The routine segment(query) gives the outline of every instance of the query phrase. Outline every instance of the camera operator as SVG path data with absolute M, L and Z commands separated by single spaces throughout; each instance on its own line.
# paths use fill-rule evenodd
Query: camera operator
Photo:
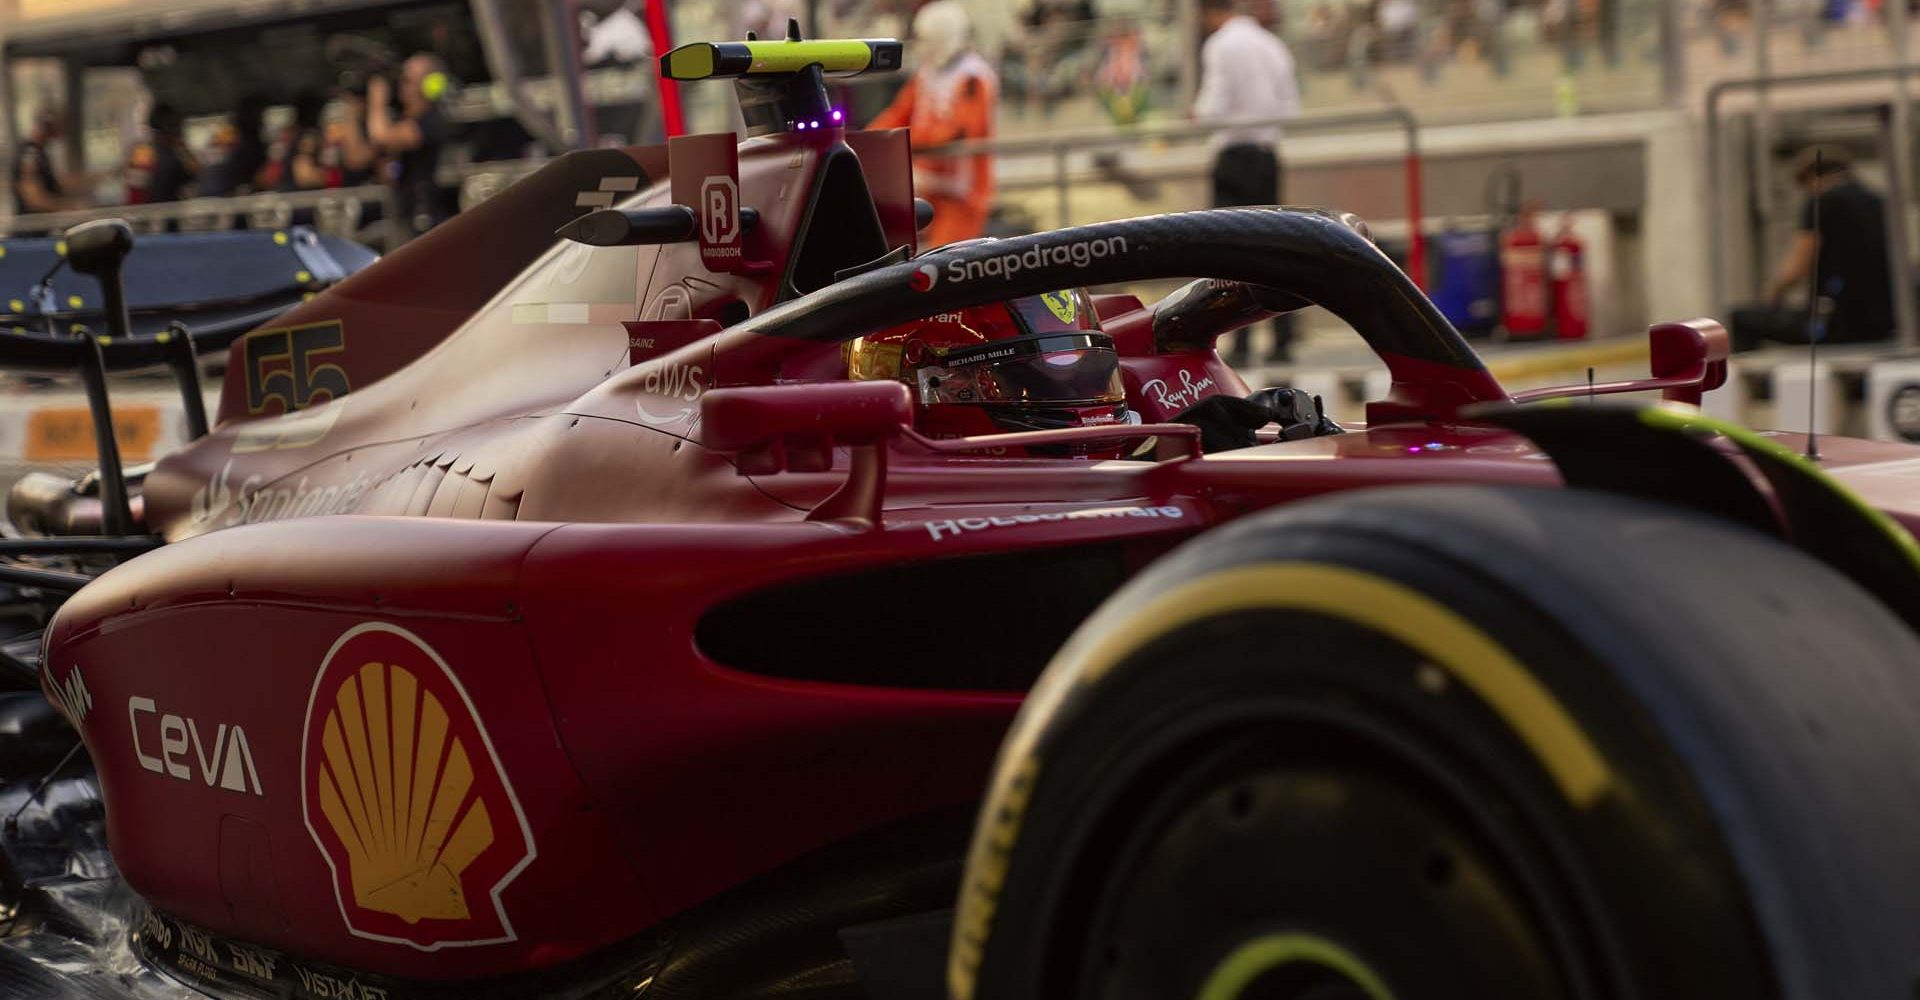
M 367 135 L 373 146 L 390 157 L 387 180 L 393 186 L 400 220 L 417 236 L 445 218 L 436 178 L 441 153 L 447 139 L 448 125 L 439 105 L 449 86 L 449 79 L 442 60 L 430 53 L 418 53 L 404 62 L 398 92 L 400 118 L 393 114 L 394 88 L 384 76 L 375 76 L 368 83 Z

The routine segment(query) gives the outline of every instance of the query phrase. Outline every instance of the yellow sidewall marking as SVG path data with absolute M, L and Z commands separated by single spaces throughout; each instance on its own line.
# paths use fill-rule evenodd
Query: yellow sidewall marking
M 1012 853 L 1038 773 L 1039 760 L 1027 754 L 1009 779 L 997 783 L 996 793 L 988 800 L 992 811 L 984 819 L 971 844 L 965 869 L 966 877 L 958 906 L 948 971 L 949 994 L 961 1000 L 972 1000 L 978 969 L 1010 862 Z
M 1378 976 L 1352 953 L 1332 942 L 1314 935 L 1295 933 L 1278 933 L 1255 938 L 1240 945 L 1219 964 L 1200 989 L 1196 1000 L 1236 1000 L 1248 985 L 1265 972 L 1289 964 L 1312 964 L 1335 971 L 1358 985 L 1370 1000 L 1394 1000 L 1393 994 Z
M 1312 612 L 1343 620 L 1383 633 L 1443 667 L 1489 705 L 1532 750 L 1570 801 L 1583 809 L 1593 804 L 1609 787 L 1612 777 L 1601 753 L 1552 694 L 1499 644 L 1456 614 L 1412 588 L 1351 568 L 1309 563 L 1278 563 L 1222 570 L 1170 590 L 1097 639 L 1077 660 L 1079 681 L 1092 684 L 1126 656 L 1160 636 L 1197 621 L 1239 611 L 1271 608 Z
M 956 917 L 956 932 L 949 959 L 948 986 L 954 1000 L 971 1000 L 1003 884 L 1040 764 L 1036 746 L 1059 706 L 1072 690 L 1093 683 L 1142 646 L 1197 621 L 1239 611 L 1271 609 L 1306 611 L 1346 621 L 1383 633 L 1443 668 L 1488 704 L 1533 752 L 1568 800 L 1581 809 L 1594 805 L 1614 781 L 1603 756 L 1565 707 L 1503 647 L 1463 618 L 1414 589 L 1359 570 L 1316 563 L 1284 562 L 1221 570 L 1170 589 L 1139 608 L 1103 615 L 1057 656 L 1036 686 L 1005 744 L 986 806 L 993 811 L 974 835 Z

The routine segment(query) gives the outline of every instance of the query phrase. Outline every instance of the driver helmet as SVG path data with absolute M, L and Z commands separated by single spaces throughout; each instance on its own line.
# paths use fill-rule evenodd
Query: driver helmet
M 1000 433 L 1139 422 L 1126 406 L 1118 356 L 1112 338 L 1101 331 L 1086 291 L 1075 288 L 940 313 L 850 341 L 847 348 L 848 378 L 856 380 L 893 379 L 906 383 L 915 397 L 917 429 L 928 436 L 947 438 Z M 1027 449 L 1029 454 L 1119 457 L 1124 441 L 1089 448 Z

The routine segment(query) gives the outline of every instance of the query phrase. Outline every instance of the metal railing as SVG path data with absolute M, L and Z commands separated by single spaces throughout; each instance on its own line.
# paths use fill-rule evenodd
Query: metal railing
M 1891 181 L 1886 192 L 1888 225 L 1887 239 L 1890 267 L 1895 275 L 1894 302 L 1900 347 L 1910 350 L 1920 346 L 1920 303 L 1916 303 L 1911 254 L 1908 238 L 1908 202 L 1914 175 L 1910 161 L 1910 139 L 1905 128 L 1904 89 L 1884 101 L 1865 103 L 1853 100 L 1842 106 L 1822 107 L 1823 111 L 1870 110 L 1882 113 L 1881 152 L 1887 159 Z M 1707 148 L 1709 192 L 1708 196 L 1710 280 L 1714 302 L 1721 309 L 1729 306 L 1726 254 L 1721 242 L 1725 228 L 1724 187 L 1720 182 L 1725 158 L 1721 150 L 1721 101 L 1726 95 L 1738 91 L 1753 91 L 1762 97 L 1772 89 L 1887 80 L 1903 84 L 1906 77 L 1920 73 L 1920 66 L 1897 66 L 1777 76 L 1769 75 L 1718 81 L 1706 90 L 1705 142 Z M 1756 162 L 1764 165 L 1755 171 L 1753 196 L 1757 201 L 1770 195 L 1770 173 L 1763 167 L 1772 150 L 1765 148 L 1756 150 Z M 1757 110 L 1764 117 L 1765 107 Z
M 1231 129 L 1278 127 L 1293 135 L 1383 125 L 1395 125 L 1405 136 L 1405 193 L 1410 236 L 1409 270 L 1424 287 L 1425 246 L 1420 224 L 1423 217 L 1424 195 L 1418 121 L 1408 109 L 1394 105 L 1332 114 L 1067 131 L 1045 136 L 970 140 L 926 150 L 917 155 L 970 155 L 982 153 L 1003 157 L 1040 156 L 1050 157 L 1059 226 L 1072 225 L 1070 155 L 1130 147 L 1149 141 L 1174 142 L 1204 140 Z M 272 193 L 25 215 L 0 220 L 0 233 L 61 233 L 81 223 L 101 218 L 122 218 L 143 231 L 227 229 L 243 218 L 251 228 L 275 228 L 290 224 L 293 213 L 307 210 L 322 214 L 331 207 L 383 204 L 388 221 L 396 218 L 390 187 L 366 184 L 360 187 Z M 477 162 L 441 169 L 441 184 L 458 187 L 493 176 L 516 179 L 539 168 L 545 160 Z M 345 235 L 341 228 L 316 218 L 315 229 Z M 474 202 L 493 191 L 475 190 Z
M 1121 129 L 1076 130 L 1043 136 L 967 140 L 918 151 L 915 156 L 956 156 L 986 154 L 998 157 L 1045 156 L 1052 160 L 1052 180 L 1059 227 L 1071 226 L 1071 182 L 1068 159 L 1073 154 L 1138 146 L 1144 142 L 1210 139 L 1220 133 L 1236 129 L 1277 127 L 1290 134 L 1340 130 L 1387 124 L 1397 126 L 1405 136 L 1405 176 L 1409 239 L 1409 270 L 1423 288 L 1425 284 L 1425 248 L 1421 227 L 1424 199 L 1418 122 L 1411 111 L 1397 104 L 1380 108 L 1321 115 L 1151 125 Z
M 399 221 L 392 187 L 371 183 L 360 186 L 187 199 L 182 201 L 92 208 L 0 217 L 0 235 L 29 234 L 60 234 L 82 223 L 103 218 L 122 218 L 140 232 L 182 231 L 187 232 L 219 231 L 236 228 L 275 229 L 293 224 L 296 213 L 313 212 L 315 230 L 345 237 L 354 236 L 369 204 L 382 206 L 389 250 L 405 240 L 392 226 Z M 463 210 L 544 165 L 547 160 L 515 160 L 472 163 L 442 168 L 437 177 L 443 186 L 462 188 Z
M 186 199 L 181 201 L 82 209 L 19 215 L 0 221 L 0 228 L 10 233 L 60 234 L 84 222 L 102 218 L 121 218 L 141 232 L 156 232 L 174 228 L 184 231 L 225 230 L 244 218 L 248 228 L 278 228 L 291 224 L 293 214 L 304 210 L 317 212 L 337 205 L 382 203 L 391 196 L 385 185 L 366 185 L 357 187 Z

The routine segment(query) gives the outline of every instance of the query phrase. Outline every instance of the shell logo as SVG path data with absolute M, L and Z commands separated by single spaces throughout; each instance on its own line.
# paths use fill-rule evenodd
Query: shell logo
M 510 942 L 516 938 L 500 898 L 503 890 L 536 856 L 530 828 L 497 756 L 463 687 L 441 657 L 410 631 L 374 621 L 351 628 L 338 639 L 317 671 L 302 732 L 303 814 L 309 832 L 332 872 L 335 894 L 345 924 L 354 936 L 426 950 Z

